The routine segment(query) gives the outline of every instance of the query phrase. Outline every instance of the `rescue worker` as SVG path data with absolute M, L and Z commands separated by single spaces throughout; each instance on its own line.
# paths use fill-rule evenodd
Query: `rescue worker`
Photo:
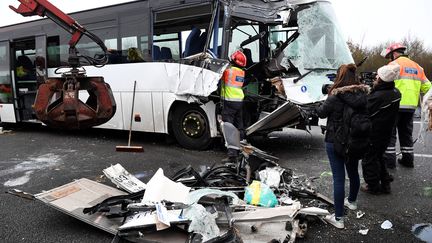
M 399 43 L 394 43 L 382 51 L 381 55 L 385 58 L 391 60 L 390 64 L 398 64 L 400 67 L 400 72 L 399 76 L 395 81 L 395 86 L 401 93 L 401 97 L 400 106 L 398 114 L 396 126 L 394 127 L 392 137 L 385 153 L 384 158 L 388 168 L 396 168 L 396 131 L 397 129 L 402 156 L 403 157 L 397 161 L 403 166 L 413 168 L 414 166 L 414 160 L 413 139 L 412 135 L 413 131 L 413 121 L 414 113 L 419 102 L 420 93 L 425 93 L 431 88 L 431 83 L 425 75 L 423 68 L 413 61 L 409 59 L 405 53 L 407 47 Z
M 237 163 L 237 161 L 240 149 L 240 141 L 245 139 L 245 133 L 243 125 L 243 117 L 242 113 L 244 96 L 243 89 L 245 74 L 243 69 L 246 65 L 246 57 L 242 51 L 236 50 L 230 57 L 230 66 L 225 71 L 222 78 L 221 90 L 222 110 L 223 131 L 227 146 L 227 152 L 228 158 L 223 160 L 223 162 Z M 237 130 L 239 131 L 232 131 Z
M 390 141 L 397 116 L 399 108 L 399 103 L 401 99 L 401 94 L 395 87 L 394 80 L 398 78 L 400 69 L 400 65 L 387 65 L 378 69 L 376 78 L 374 82 L 372 91 L 368 96 L 368 103 L 367 107 L 372 125 L 372 129 L 370 137 L 370 146 L 368 151 L 362 161 L 363 176 L 366 184 L 361 187 L 362 191 L 372 194 L 386 193 L 387 194 L 391 192 L 390 183 L 392 179 L 386 167 L 383 157 L 385 151 Z

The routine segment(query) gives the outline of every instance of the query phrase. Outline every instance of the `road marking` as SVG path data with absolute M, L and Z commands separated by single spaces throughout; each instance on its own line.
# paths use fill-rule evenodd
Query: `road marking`
M 428 158 L 432 158 L 432 155 L 428 154 L 414 154 L 415 157 L 421 157 Z

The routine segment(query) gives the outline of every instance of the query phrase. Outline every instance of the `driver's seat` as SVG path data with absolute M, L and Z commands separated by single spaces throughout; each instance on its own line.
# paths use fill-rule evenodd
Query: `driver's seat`
M 243 52 L 246 57 L 246 68 L 247 68 L 253 65 L 252 54 L 250 49 L 249 48 L 245 48 L 244 47 Z

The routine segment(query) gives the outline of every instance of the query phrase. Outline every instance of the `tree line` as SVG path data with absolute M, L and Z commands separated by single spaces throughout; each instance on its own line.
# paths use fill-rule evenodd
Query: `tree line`
M 371 47 L 365 47 L 360 44 L 353 43 L 352 41 L 348 41 L 348 45 L 354 59 L 355 63 L 358 63 L 366 57 L 368 58 L 358 69 L 358 73 L 365 72 L 374 72 L 380 67 L 384 65 L 388 64 L 389 60 L 385 59 L 380 55 L 382 50 L 388 46 L 391 42 L 384 43 Z M 425 69 L 425 73 L 429 80 L 432 80 L 432 52 L 425 46 L 423 41 L 418 38 L 409 36 L 404 38 L 401 42 L 407 47 L 407 53 L 409 57 Z

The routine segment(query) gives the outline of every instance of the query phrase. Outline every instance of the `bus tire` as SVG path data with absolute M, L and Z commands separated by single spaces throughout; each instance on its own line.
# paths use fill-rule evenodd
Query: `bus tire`
M 174 136 L 179 144 L 184 147 L 188 149 L 200 150 L 204 150 L 208 148 L 211 143 L 210 128 L 206 114 L 200 107 L 193 105 L 182 105 L 177 106 L 173 111 L 172 116 L 172 129 Z

